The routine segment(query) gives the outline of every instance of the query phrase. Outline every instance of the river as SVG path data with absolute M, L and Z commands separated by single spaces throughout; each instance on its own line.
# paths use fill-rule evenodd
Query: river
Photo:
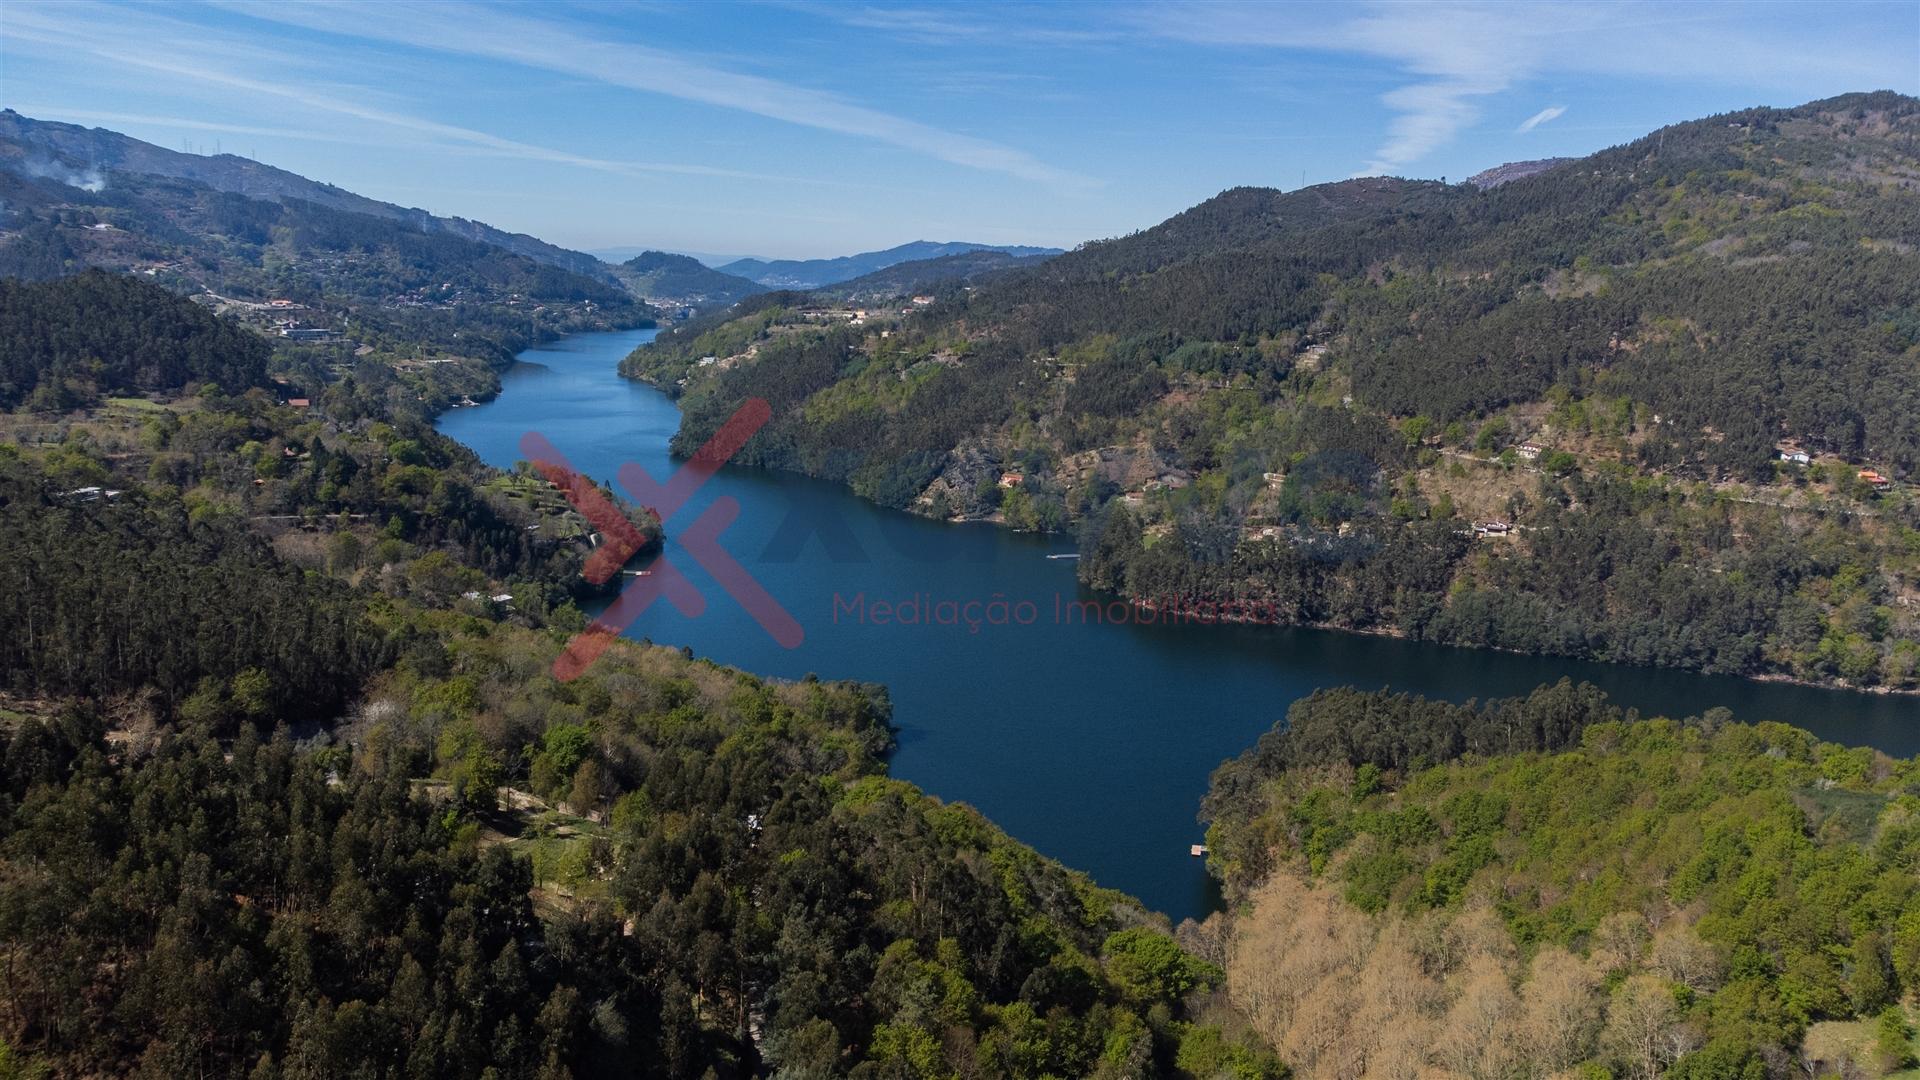
M 1066 540 L 1017 534 L 989 525 L 949 525 L 879 508 L 832 484 L 787 474 L 733 468 L 716 473 L 668 523 L 668 556 L 703 594 L 706 609 L 695 617 L 656 603 L 627 632 L 763 675 L 875 681 L 889 686 L 900 739 L 891 772 L 942 798 L 971 803 L 1020 840 L 1176 918 L 1202 915 L 1218 902 L 1200 862 L 1187 852 L 1202 837 L 1195 813 L 1213 767 L 1248 747 L 1299 697 L 1325 686 L 1386 687 L 1456 700 L 1515 695 L 1564 676 L 1593 682 L 1622 704 L 1677 717 L 1725 704 L 1742 720 L 1786 720 L 1836 742 L 1870 745 L 1903 757 L 1920 752 L 1920 699 L 1472 650 L 1311 629 L 1087 622 L 1071 604 L 1095 598 L 1077 587 Z M 616 375 L 617 362 L 654 330 L 578 335 L 521 354 L 494 401 L 445 413 L 438 426 L 495 466 L 511 467 L 526 432 L 541 432 L 581 471 L 610 482 L 630 462 L 662 482 L 677 469 L 666 448 L 680 417 L 670 397 Z M 739 515 L 718 540 L 801 629 L 798 647 L 786 648 L 671 540 L 723 495 L 738 502 Z

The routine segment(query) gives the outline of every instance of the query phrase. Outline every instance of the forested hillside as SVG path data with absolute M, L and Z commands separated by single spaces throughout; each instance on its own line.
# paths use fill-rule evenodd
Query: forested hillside
M 746 258 L 724 264 L 717 269 L 729 274 L 747 278 L 771 289 L 809 289 L 836 284 L 898 264 L 970 252 L 993 251 L 1016 257 L 1058 255 L 1058 249 L 1023 246 L 1001 246 L 959 242 L 914 241 L 888 249 L 832 258 L 797 260 L 766 260 Z
M 741 459 L 845 481 L 859 494 L 920 513 L 1081 532 L 1084 581 L 1161 607 L 1231 598 L 1279 619 L 1459 643 L 1736 673 L 1911 688 L 1920 682 L 1920 520 L 1911 488 L 1920 464 L 1920 154 L 1920 101 L 1878 92 L 1708 118 L 1492 186 L 1368 179 L 1291 192 L 1237 188 L 1139 234 L 1094 244 L 907 311 L 821 326 L 762 307 L 694 339 L 676 334 L 637 352 L 624 369 L 684 395 L 683 446 L 696 446 L 747 396 L 768 399 L 776 416 Z
M 615 272 L 634 294 L 650 300 L 678 303 L 700 308 L 724 307 L 753 294 L 765 291 L 765 287 L 745 278 L 711 269 L 691 257 L 649 250 L 618 265 Z
M 93 271 L 59 281 L 31 284 L 0 278 L 0 409 L 27 403 L 43 411 L 59 411 L 79 405 L 96 403 L 104 392 L 181 391 L 190 384 L 210 383 L 235 393 L 265 384 L 269 349 L 264 339 L 231 322 L 219 319 L 201 307 L 121 275 Z
M 1227 962 L 1229 992 L 1301 1077 L 1416 1073 L 1504 1076 L 1564 1073 L 1634 1077 L 1878 1076 L 1913 1065 L 1912 1015 L 1901 1004 L 1920 983 L 1920 767 L 1863 749 L 1842 749 L 1780 724 L 1742 725 L 1716 715 L 1684 721 L 1624 719 L 1593 692 L 1564 686 L 1479 710 L 1378 694 L 1323 693 L 1295 704 L 1285 728 L 1218 773 L 1209 803 L 1214 864 L 1237 899 Z
M 981 279 L 1018 269 L 1035 266 L 1055 256 L 1045 254 L 1018 256 L 995 250 L 977 250 L 896 264 L 852 279 L 814 290 L 817 297 L 854 302 L 870 302 L 958 288 Z
M 179 179 L 256 200 L 307 202 L 350 213 L 401 222 L 419 231 L 445 233 L 499 248 L 581 275 L 611 281 L 607 267 L 591 255 L 558 247 L 524 234 L 509 233 L 475 221 L 437 216 L 422 210 L 383 202 L 233 154 L 200 154 L 177 152 L 105 129 L 32 119 L 9 109 L 0 110 L 0 169 L 54 177 L 79 186 L 106 185 L 109 171 Z
M 101 716 L 82 709 L 0 731 L 0 924 L 10 975 L 0 987 L 0 1043 L 67 1073 L 510 1076 L 748 1076 L 772 1069 L 807 1075 L 1107 1076 L 1277 1074 L 1272 1060 L 1179 1019 L 1185 995 L 1220 975 L 1181 952 L 1137 905 L 1033 854 L 964 806 L 946 806 L 884 776 L 888 705 L 876 687 L 764 683 L 666 650 L 617 645 L 585 678 L 562 685 L 549 674 L 559 637 L 398 611 L 387 617 L 405 656 L 369 689 L 355 721 L 314 750 L 244 725 L 229 749 L 190 726 L 143 756 L 108 755 Z
M 117 499 L 81 498 L 46 490 L 43 477 L 22 462 L 15 447 L 0 443 L 0 621 L 11 628 L 0 642 L 0 689 L 59 696 L 152 693 L 166 706 L 183 705 L 205 680 L 249 686 L 244 710 L 260 715 L 306 718 L 331 716 L 383 659 L 385 646 L 356 602 L 332 583 L 314 580 L 274 557 L 266 545 L 232 520 L 193 522 L 182 504 L 123 492 Z
M 130 272 L 275 327 L 322 333 L 337 349 L 418 350 L 424 345 L 498 365 L 535 340 L 572 330 L 648 325 L 652 316 L 599 260 L 470 223 L 408 211 L 237 158 L 205 158 L 175 153 L 109 132 L 49 124 L 0 113 L 0 276 L 47 281 L 91 267 Z
M 34 381 L 70 375 L 70 339 L 102 354 L 96 387 L 125 390 L 117 371 L 163 370 L 141 397 L 92 397 L 57 415 L 31 406 L 0 414 L 0 775 L 0 1076 L 625 1076 L 1280 1077 L 1283 1069 L 1224 1002 L 1222 971 L 1177 946 L 1165 919 L 1018 844 L 967 806 L 945 804 L 886 776 L 892 710 L 882 687 L 768 682 L 667 649 L 617 641 L 584 676 L 562 682 L 553 667 L 597 587 L 582 579 L 589 530 L 547 476 L 491 471 L 432 429 L 426 399 L 440 370 L 363 360 L 288 401 L 279 385 L 221 388 L 205 376 L 262 363 L 260 338 L 150 284 L 92 275 L 44 286 L 8 286 L 8 325 L 37 329 L 9 359 Z M 643 539 L 659 536 L 652 514 L 628 508 Z M 179 349 L 155 359 L 146 333 Z

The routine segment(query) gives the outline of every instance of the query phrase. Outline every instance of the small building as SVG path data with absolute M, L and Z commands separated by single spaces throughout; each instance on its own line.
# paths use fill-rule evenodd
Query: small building
M 300 398 L 288 398 L 287 403 L 290 407 L 297 408 L 309 408 L 311 403 L 310 399 L 302 397 Z
M 1875 491 L 1882 492 L 1890 490 L 1892 486 L 1892 481 L 1873 469 L 1861 469 L 1858 475 L 1860 480 L 1872 487 Z
M 1802 466 L 1810 465 L 1811 457 L 1805 450 L 1784 447 L 1779 449 L 1778 457 L 1780 461 Z
M 1025 480 L 1023 474 L 1017 471 L 1004 471 L 998 481 L 998 487 L 1005 489 L 1019 488 Z
M 1540 446 L 1530 443 L 1523 443 L 1516 448 L 1517 456 L 1529 461 L 1538 459 L 1543 452 Z
M 290 308 L 294 306 L 293 302 L 289 299 L 283 298 L 275 298 L 268 301 L 269 307 L 280 308 Z
M 1509 534 L 1512 530 L 1512 524 L 1499 520 L 1476 521 L 1473 527 L 1476 534 L 1489 536 Z
M 105 489 L 99 486 L 86 486 L 62 493 L 63 497 L 72 503 L 86 503 L 113 499 L 121 494 L 121 490 L 111 489 Z
M 1190 855 L 1194 857 L 1204 857 L 1208 854 L 1209 850 L 1207 846 L 1203 844 L 1193 844 L 1190 848 Z
M 934 303 L 934 298 L 931 296 L 919 295 L 911 298 L 911 303 L 916 306 L 924 307 Z
M 323 328 L 286 327 L 279 331 L 279 336 L 296 341 L 322 341 L 331 340 L 335 334 L 334 330 Z

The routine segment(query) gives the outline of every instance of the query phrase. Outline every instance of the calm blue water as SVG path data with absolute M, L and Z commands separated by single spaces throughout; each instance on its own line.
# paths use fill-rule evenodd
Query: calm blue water
M 1177 918 L 1206 912 L 1215 901 L 1200 862 L 1187 852 L 1202 836 L 1194 814 L 1212 768 L 1251 745 L 1300 696 L 1329 685 L 1383 686 L 1457 700 L 1512 695 L 1564 676 L 1594 682 L 1623 704 L 1675 716 L 1725 704 L 1744 720 L 1787 720 L 1838 742 L 1872 745 L 1901 756 L 1920 753 L 1920 700 L 1468 650 L 1329 632 L 1286 628 L 1062 623 L 1063 605 L 1082 599 L 1071 561 L 1046 559 L 1072 545 L 980 525 L 946 525 L 876 508 L 829 484 L 785 474 L 729 469 L 718 474 L 668 523 L 670 556 L 706 596 L 706 611 L 692 619 L 659 602 L 629 632 L 759 674 L 881 681 L 890 688 L 901 739 L 892 772 L 946 799 L 970 802 L 1019 839 Z M 445 414 L 439 427 L 496 466 L 511 466 L 527 431 L 545 434 L 578 469 L 610 481 L 630 461 L 662 481 L 677 467 L 666 452 L 679 415 L 670 398 L 616 375 L 617 362 L 653 330 L 578 336 L 522 354 L 497 401 Z M 802 644 L 784 649 L 670 540 L 722 495 L 738 500 L 740 515 L 720 542 L 802 626 Z M 877 624 L 873 604 L 989 602 L 1031 603 L 1029 625 Z

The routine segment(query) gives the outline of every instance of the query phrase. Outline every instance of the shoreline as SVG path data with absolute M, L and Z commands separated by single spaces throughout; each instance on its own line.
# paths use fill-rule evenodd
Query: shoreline
M 1841 681 L 1808 680 L 1783 672 L 1707 672 L 1698 668 L 1643 664 L 1558 653 L 1532 652 L 1500 645 L 1466 644 L 1415 637 L 1396 627 L 1351 627 L 1320 621 L 1274 620 L 1224 615 L 1209 620 L 1215 623 L 1303 628 L 1399 640 L 1456 649 L 1496 652 L 1510 655 L 1564 660 L 1622 668 L 1679 673 L 1707 677 L 1729 677 L 1757 683 L 1793 686 L 1807 689 L 1878 696 L 1920 698 L 1920 687 L 1859 686 Z M 856 494 L 849 485 L 839 484 L 846 493 L 882 509 L 949 524 L 1007 528 L 997 514 L 972 518 L 934 517 L 911 508 L 895 509 Z M 616 371 L 617 377 L 645 385 L 677 402 L 679 396 L 671 389 L 643 376 L 627 376 Z M 1123 593 L 1101 593 L 1146 610 L 1157 610 L 1151 601 Z M 769 473 L 787 472 L 816 481 L 824 478 L 793 470 L 754 467 L 759 471 Z
M 1901 688 L 1882 686 L 1858 686 L 1842 682 L 1822 682 L 1803 679 L 1781 672 L 1746 673 L 1728 672 L 1706 672 L 1696 668 L 1641 664 L 1556 653 L 1532 652 L 1499 645 L 1471 645 L 1416 637 L 1396 627 L 1352 627 L 1320 621 L 1265 620 L 1246 617 L 1220 616 L 1209 620 L 1189 619 L 1193 623 L 1297 628 L 1381 638 L 1465 651 L 1490 652 L 1544 659 L 1559 659 L 1623 669 L 1668 672 L 1704 677 L 1724 677 L 1759 683 L 1793 686 L 1814 690 L 1891 697 L 1920 697 L 1920 688 Z M 1151 601 L 1114 593 L 1104 593 L 1131 605 L 1149 610 L 1158 610 Z

